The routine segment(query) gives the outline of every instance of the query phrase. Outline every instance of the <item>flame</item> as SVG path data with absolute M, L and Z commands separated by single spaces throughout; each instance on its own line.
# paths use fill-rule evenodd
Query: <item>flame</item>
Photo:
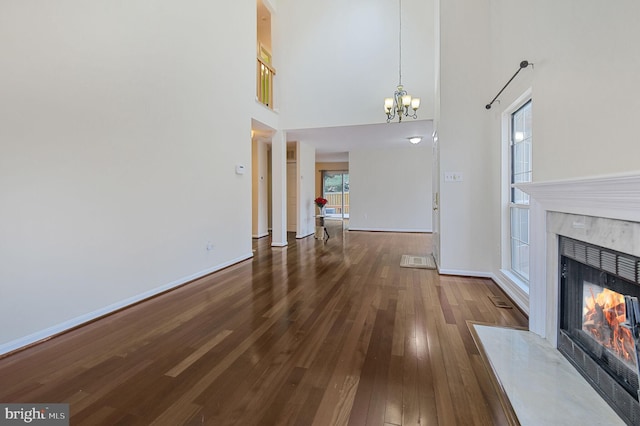
M 596 295 L 591 287 L 589 289 L 590 294 L 584 299 L 583 320 L 583 330 L 589 333 L 598 342 L 615 353 L 618 357 L 635 365 L 635 359 L 633 352 L 635 343 L 630 330 L 622 326 L 626 318 L 625 301 L 623 295 L 605 288 Z

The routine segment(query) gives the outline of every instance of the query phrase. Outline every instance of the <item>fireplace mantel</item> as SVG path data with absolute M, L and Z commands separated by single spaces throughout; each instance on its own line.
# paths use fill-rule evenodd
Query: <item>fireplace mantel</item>
M 632 233 L 627 233 L 626 238 L 638 237 L 640 226 L 640 173 L 623 175 L 595 177 L 557 181 L 520 184 L 518 188 L 531 195 L 530 220 L 530 250 L 529 327 L 531 331 L 547 339 L 553 346 L 557 348 L 558 311 L 558 233 L 557 225 L 548 220 L 548 215 L 553 212 L 577 216 L 568 216 L 572 228 L 577 232 L 586 235 L 594 233 L 593 226 L 601 226 L 603 222 L 593 219 L 603 218 L 637 223 Z
M 597 217 L 604 217 L 637 222 L 640 221 L 640 174 L 629 175 L 585 178 L 581 179 L 534 183 L 528 183 L 516 185 L 522 190 L 530 195 L 548 211 L 557 211 Z

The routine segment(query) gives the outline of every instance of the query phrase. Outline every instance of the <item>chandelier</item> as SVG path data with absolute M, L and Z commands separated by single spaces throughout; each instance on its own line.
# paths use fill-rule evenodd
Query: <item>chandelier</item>
M 398 121 L 401 122 L 403 117 L 411 117 L 415 119 L 417 118 L 417 111 L 420 105 L 420 98 L 414 98 L 404 90 L 402 83 L 402 44 L 401 40 L 402 36 L 402 17 L 401 6 L 402 0 L 399 0 L 399 82 L 392 98 L 385 98 L 384 103 L 384 107 L 387 118 L 387 123 L 391 122 L 397 115 Z

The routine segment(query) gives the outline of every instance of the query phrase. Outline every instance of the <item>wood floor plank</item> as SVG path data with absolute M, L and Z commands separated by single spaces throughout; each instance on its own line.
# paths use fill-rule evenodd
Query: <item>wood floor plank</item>
M 214 336 L 214 338 L 208 341 L 203 345 L 199 346 L 193 353 L 183 360 L 177 365 L 164 374 L 171 377 L 176 377 L 195 362 L 212 349 L 216 346 L 230 334 L 233 332 L 230 330 L 223 330 L 223 331 Z
M 418 363 L 417 375 L 415 379 L 417 384 L 417 393 L 415 397 L 418 403 L 419 424 L 429 425 L 444 424 L 440 422 L 440 418 L 447 418 L 447 415 L 443 415 L 438 407 L 439 391 L 444 389 L 437 388 L 435 367 L 442 364 L 442 353 L 440 347 L 440 343 L 437 339 L 435 324 L 436 319 L 441 315 L 437 304 L 438 300 L 435 296 L 435 288 L 432 274 L 414 274 L 414 308 L 416 323 L 415 333 L 416 355 Z
M 435 270 L 400 268 L 402 254 L 428 255 L 431 245 L 430 234 L 343 231 L 338 222 L 328 224 L 331 240 L 297 239 L 291 233 L 287 249 L 271 248 L 269 238 L 254 240 L 255 257 L 0 360 L 0 402 L 68 402 L 71 407 L 71 424 L 78 425 L 300 425 L 504 425 L 507 418 L 467 326 L 468 320 L 510 326 L 527 326 L 527 320 L 518 309 L 501 309 L 492 304 L 488 296 L 504 294 L 490 279 L 440 276 Z
M 427 310 L 425 317 L 425 328 L 416 332 L 427 336 L 429 357 L 432 375 L 433 385 L 435 391 L 436 409 L 438 424 L 456 424 L 456 414 L 452 393 L 455 389 L 450 385 L 447 367 L 447 361 L 449 353 L 448 344 L 444 327 L 449 323 L 445 318 L 444 309 L 436 309 L 430 306 Z M 437 284 L 436 286 L 428 287 L 428 300 L 433 301 L 438 300 L 441 304 L 442 300 L 440 297 L 443 293 Z M 421 410 L 421 418 L 424 411 L 425 410 Z
M 384 422 L 386 418 L 387 401 L 390 393 L 389 390 L 390 385 L 389 376 L 390 376 L 391 360 L 392 338 L 397 302 L 395 298 L 389 296 L 386 308 L 378 317 L 380 323 L 381 331 L 379 346 L 376 352 L 368 351 L 374 354 L 375 370 L 373 389 L 369 406 L 369 412 L 367 416 L 367 423 L 371 424 Z
M 403 357 L 391 355 L 389 362 L 388 375 L 386 379 L 388 381 L 387 396 L 384 401 L 380 402 L 384 405 L 384 417 L 385 423 L 400 425 L 402 424 L 403 414 Z
M 350 413 L 359 381 L 361 365 L 364 361 L 364 350 L 357 349 L 369 344 L 372 327 L 368 327 L 367 323 L 371 324 L 371 319 L 375 312 L 372 308 L 375 292 L 367 292 L 365 297 L 358 299 L 361 303 L 354 305 L 355 309 L 350 310 L 356 315 L 352 320 L 351 326 L 338 356 L 338 360 L 333 369 L 331 377 L 327 383 L 327 387 L 317 411 L 318 413 L 314 421 L 313 425 L 340 424 L 346 424 Z

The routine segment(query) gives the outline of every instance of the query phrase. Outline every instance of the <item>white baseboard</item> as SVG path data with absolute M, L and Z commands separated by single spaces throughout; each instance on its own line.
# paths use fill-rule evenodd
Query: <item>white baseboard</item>
M 258 234 L 252 236 L 253 239 L 257 239 L 262 238 L 269 235 L 269 232 L 266 232 Z
M 296 239 L 300 239 L 305 238 L 309 236 L 314 235 L 314 232 L 312 232 L 302 235 L 296 235 Z
M 487 272 L 477 271 L 462 270 L 448 269 L 439 269 L 438 272 L 442 275 L 468 276 L 469 277 L 492 278 L 492 274 Z
M 286 242 L 280 243 L 274 242 L 272 242 L 271 247 L 285 247 L 289 244 Z
M 355 227 L 349 226 L 349 231 L 358 231 L 381 232 L 388 232 L 411 233 L 430 233 L 433 232 L 429 229 L 411 229 L 389 228 L 373 228 Z
M 501 271 L 492 275 L 491 277 L 496 283 L 518 306 L 523 312 L 529 315 L 529 294 L 520 286 Z
M 107 315 L 131 305 L 138 303 L 179 286 L 248 259 L 253 257 L 253 252 L 245 255 L 177 280 L 129 298 L 120 301 L 91 312 L 36 332 L 4 344 L 0 345 L 0 355 L 11 352 L 46 339 Z

